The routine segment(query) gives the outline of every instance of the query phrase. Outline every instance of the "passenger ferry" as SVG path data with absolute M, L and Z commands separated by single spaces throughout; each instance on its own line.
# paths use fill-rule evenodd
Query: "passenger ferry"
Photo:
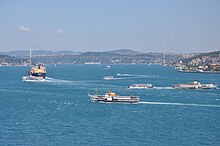
M 44 81 L 46 77 L 46 66 L 41 64 L 40 64 L 33 66 L 29 72 L 28 71 L 28 76 L 24 77 L 23 76 L 23 81 Z
M 88 94 L 89 97 L 91 102 L 124 102 L 131 103 L 135 103 L 139 102 L 139 97 L 137 96 L 122 96 L 118 95 L 114 92 L 111 92 L 109 88 L 108 90 L 108 93 L 105 93 L 105 95 L 98 95 L 96 92 L 96 95 L 90 95 Z
M 45 65 L 39 64 L 34 66 L 33 66 L 29 72 L 28 73 L 29 76 L 39 77 L 44 78 L 46 77 L 46 69 Z
M 217 85 L 211 84 L 202 84 L 198 81 L 196 80 L 190 83 L 184 84 L 177 84 L 173 85 L 173 88 L 178 89 L 216 89 L 217 87 Z

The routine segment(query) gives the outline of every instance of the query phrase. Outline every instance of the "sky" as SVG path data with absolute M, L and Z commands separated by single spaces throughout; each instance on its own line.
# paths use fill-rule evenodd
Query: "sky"
M 192 53 L 218 51 L 220 50 L 220 0 L 0 0 L 0 51 L 23 50 L 32 48 L 38 50 L 71 50 L 76 52 L 95 51 L 104 51 L 122 49 L 130 49 L 142 52 L 163 52 L 162 44 L 165 44 L 167 52 L 182 53 Z

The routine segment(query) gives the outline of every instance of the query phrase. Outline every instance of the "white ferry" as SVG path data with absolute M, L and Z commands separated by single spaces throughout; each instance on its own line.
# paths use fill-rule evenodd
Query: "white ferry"
M 216 89 L 217 87 L 217 85 L 211 84 L 202 84 L 199 82 L 195 80 L 196 81 L 190 82 L 192 83 L 182 84 L 177 84 L 173 85 L 173 88 L 178 89 Z
M 110 89 L 108 89 L 108 93 L 105 93 L 105 95 L 97 95 L 99 94 L 94 95 L 90 95 L 88 94 L 89 97 L 91 102 L 124 102 L 131 103 L 135 103 L 139 102 L 139 96 L 120 96 L 115 93 L 110 91 Z

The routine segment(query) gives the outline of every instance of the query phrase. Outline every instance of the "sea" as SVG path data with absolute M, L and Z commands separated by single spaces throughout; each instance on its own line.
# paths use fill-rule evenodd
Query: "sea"
M 39 82 L 26 82 L 21 79 L 26 76 L 31 67 L 0 67 L 0 145 L 3 146 L 71 146 L 75 145 L 114 146 L 182 146 L 198 146 L 203 145 L 220 146 L 220 89 L 207 89 L 189 90 L 173 89 L 171 85 L 181 83 L 186 83 L 197 80 L 203 83 L 212 83 L 220 86 L 220 74 L 184 73 L 179 72 L 172 67 L 168 67 L 156 65 L 110 65 L 111 68 L 101 65 L 47 65 L 47 77 L 45 81 Z M 132 95 L 140 97 L 140 102 L 135 104 L 123 103 L 104 103 L 90 102 L 88 94 L 105 94 L 109 89 L 115 92 L 119 95 Z M 154 88 L 150 89 L 128 89 L 128 86 L 137 83 L 153 84 Z M 103 76 L 114 76 L 113 80 L 104 80 Z

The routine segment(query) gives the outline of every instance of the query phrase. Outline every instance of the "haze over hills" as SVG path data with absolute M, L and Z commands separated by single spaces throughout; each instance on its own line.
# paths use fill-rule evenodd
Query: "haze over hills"
M 128 49 L 121 49 L 117 50 L 110 51 L 98 52 L 76 52 L 67 50 L 57 51 L 53 51 L 47 50 L 49 51 L 41 50 L 33 50 L 32 52 L 32 56 L 52 56 L 69 55 L 81 55 L 79 54 L 85 55 L 89 54 L 91 55 L 95 54 L 93 55 L 102 54 L 110 54 L 127 55 L 134 55 L 140 53 L 140 52 L 135 51 Z M 18 51 L 12 51 L 0 52 L 0 54 L 4 55 L 8 55 L 18 57 L 26 57 L 30 56 L 30 50 L 22 50 Z
M 140 52 L 129 49 L 118 49 L 120 50 L 106 51 L 106 53 L 112 53 L 124 55 L 135 55 L 139 53 L 140 53 Z
M 115 64 L 126 63 L 124 64 L 130 63 L 137 64 L 156 63 L 160 62 L 163 58 L 163 53 L 143 53 L 128 49 L 120 49 L 118 50 L 109 51 L 101 52 L 82 52 L 62 51 L 52 51 L 36 50 L 32 51 L 32 60 L 36 62 L 43 62 L 47 64 L 82 64 L 92 62 L 104 63 L 109 64 Z M 17 51 L 1 52 L 0 54 L 8 55 L 20 58 L 23 58 L 28 59 L 30 55 L 30 53 L 27 49 L 26 51 L 22 50 L 23 51 Z M 174 61 L 176 57 L 176 59 L 181 56 L 177 55 L 177 56 L 173 54 L 174 55 L 167 54 L 167 59 Z
M 98 56 L 105 55 L 103 56 L 110 55 L 135 55 L 141 53 L 133 50 L 127 49 L 121 49 L 119 50 L 108 51 L 100 52 L 85 52 L 80 55 L 87 56 L 89 55 L 90 56 Z
M 53 51 L 37 50 L 33 50 L 32 53 L 33 56 L 52 56 L 67 55 L 73 55 L 82 54 L 79 52 L 75 52 L 66 50 L 65 52 L 65 50 L 61 51 Z M 4 55 L 8 55 L 18 57 L 29 57 L 30 55 L 30 50 L 22 50 L 18 51 L 12 51 L 0 52 L 0 54 Z
M 40 49 L 38 50 L 32 50 L 32 56 L 53 56 L 70 55 L 107 55 L 105 54 L 112 55 L 129 55 L 146 54 L 159 54 L 163 53 L 163 49 L 161 52 L 154 52 L 154 51 L 146 53 L 141 52 L 130 49 L 120 49 L 109 51 L 93 51 L 81 52 L 77 51 L 63 50 L 58 51 L 46 50 Z M 5 55 L 7 55 L 17 57 L 29 57 L 30 55 L 30 50 L 20 50 L 16 51 L 8 51 L 0 52 L 0 54 Z M 196 54 L 194 55 L 200 54 L 204 54 L 202 53 L 188 53 L 189 54 Z M 180 52 L 176 52 L 176 50 L 174 54 L 180 54 Z M 169 53 L 167 52 L 166 54 L 171 54 L 173 53 L 169 52 Z M 186 53 L 184 53 L 184 54 L 188 54 Z
M 93 63 L 102 64 L 150 64 L 148 63 L 162 64 L 166 63 L 168 65 L 173 65 L 181 59 L 185 64 L 193 60 L 199 60 L 198 58 L 202 58 L 200 60 L 205 61 L 209 61 L 209 63 L 214 62 L 220 63 L 219 58 L 220 51 L 200 54 L 185 54 L 165 53 L 165 57 L 163 53 L 144 53 L 128 49 L 121 49 L 117 50 L 100 52 L 84 52 L 62 51 L 52 51 L 36 50 L 32 51 L 32 62 L 40 62 L 48 64 L 95 64 Z M 2 55 L 0 62 L 4 64 L 10 63 L 15 64 L 23 64 L 27 66 L 30 53 L 28 50 L 23 50 L 19 51 L 0 52 Z

